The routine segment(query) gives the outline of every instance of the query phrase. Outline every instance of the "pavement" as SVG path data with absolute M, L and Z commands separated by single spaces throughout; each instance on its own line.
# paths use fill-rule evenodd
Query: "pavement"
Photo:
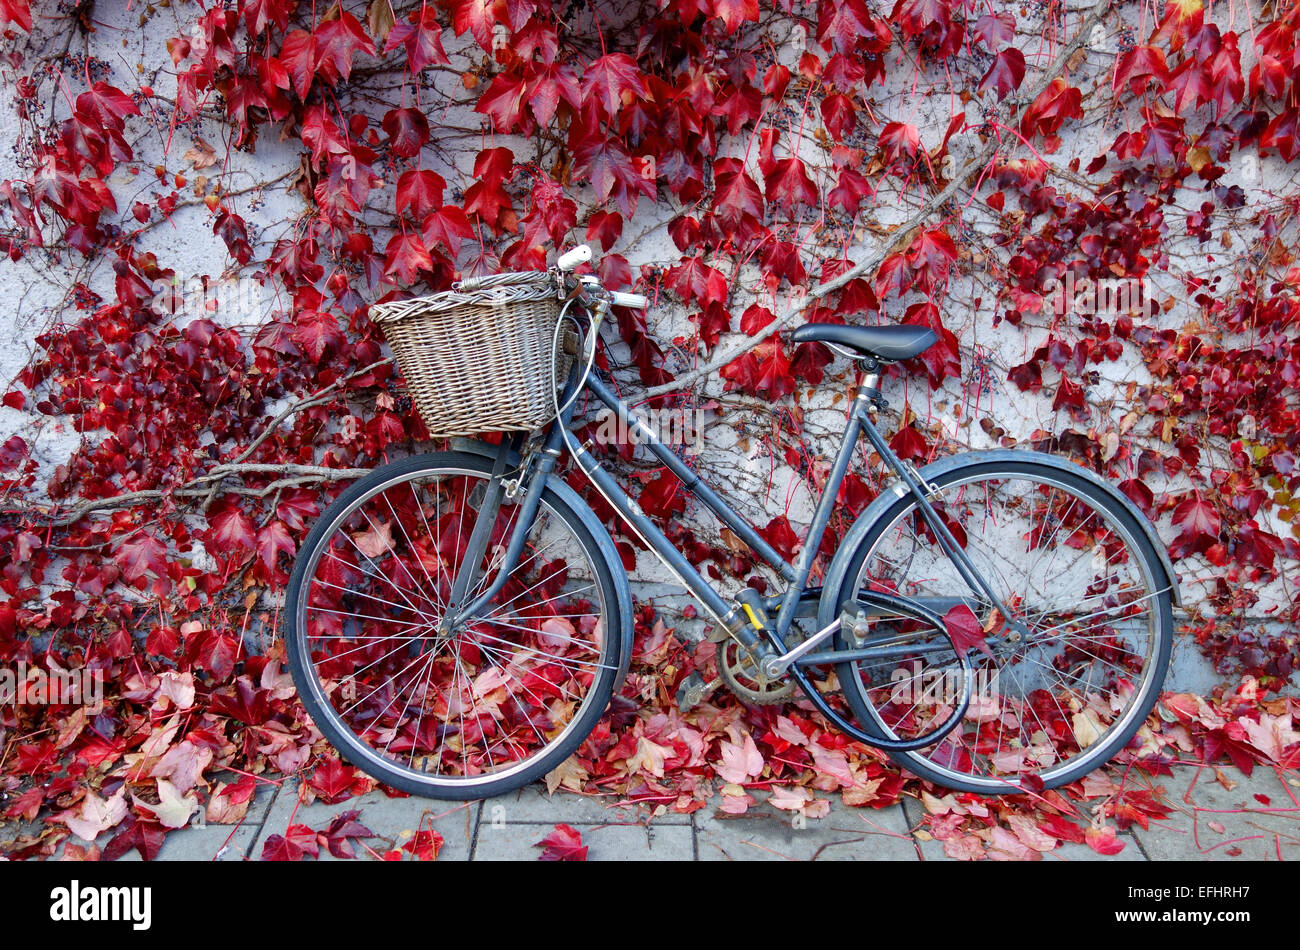
M 541 784 L 486 801 L 446 802 L 417 798 L 391 798 L 377 791 L 336 804 L 300 803 L 298 780 L 291 777 L 262 781 L 243 821 L 237 825 L 194 825 L 167 835 L 159 860 L 258 860 L 269 837 L 286 834 L 291 823 L 324 830 L 335 817 L 352 809 L 374 836 L 352 842 L 358 858 L 375 859 L 412 841 L 418 832 L 433 829 L 443 838 L 437 861 L 536 860 L 543 851 L 536 845 L 563 822 L 580 832 L 589 861 L 726 861 L 843 860 L 949 861 L 941 842 L 931 838 L 924 826 L 925 808 L 912 796 L 884 809 L 847 807 L 831 792 L 829 815 L 811 820 L 760 803 L 739 817 L 723 813 L 712 804 L 691 814 L 656 813 L 610 799 L 587 797 L 560 790 L 552 797 Z M 1177 764 L 1173 775 L 1153 778 L 1131 772 L 1123 778 L 1127 788 L 1150 786 L 1171 811 L 1169 818 L 1119 832 L 1122 851 L 1106 858 L 1083 844 L 1066 843 L 1042 855 L 1047 861 L 1271 861 L 1300 859 L 1300 776 L 1260 766 L 1249 777 L 1235 770 Z M 334 860 L 322 846 L 320 860 Z M 112 832 L 97 841 L 103 847 Z

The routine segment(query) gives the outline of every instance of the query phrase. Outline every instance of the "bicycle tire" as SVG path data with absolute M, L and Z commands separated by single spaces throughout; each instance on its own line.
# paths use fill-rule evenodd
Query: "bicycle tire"
M 956 460 L 935 474 L 920 473 L 932 488 L 931 500 L 1002 600 L 1026 623 L 1031 635 L 1020 647 L 993 644 L 1002 663 L 974 654 L 1000 690 L 1009 668 L 1024 697 L 995 695 L 973 706 L 961 728 L 933 747 L 892 755 L 896 763 L 923 778 L 949 788 L 983 794 L 1007 794 L 1038 787 L 1051 788 L 1077 780 L 1107 762 L 1128 745 L 1156 701 L 1167 669 L 1173 638 L 1173 580 L 1133 507 L 1110 486 L 1037 453 L 1019 452 L 988 459 Z M 826 624 L 860 586 L 873 585 L 911 597 L 975 599 L 938 547 L 911 494 L 901 494 L 863 513 L 858 542 L 831 563 L 819 619 Z M 890 739 L 907 714 L 891 694 L 872 684 L 881 674 L 851 662 L 837 666 L 843 697 L 865 732 Z M 1077 583 L 1097 569 L 1105 574 L 1084 587 L 1078 622 L 1093 620 L 1076 635 L 1063 601 L 1032 604 L 1029 594 L 1051 590 L 1054 597 L 1070 597 L 1045 574 L 1057 561 L 1048 560 L 1042 577 L 1034 577 L 1046 556 L 1042 549 L 1059 539 L 1078 552 L 1091 539 L 1090 564 L 1081 567 L 1083 555 L 1066 564 Z M 1123 703 L 1109 723 L 1099 710 L 1090 667 L 1086 679 L 1077 671 L 1094 663 L 1131 666 L 1141 658 L 1136 684 L 1111 669 L 1105 698 Z M 1107 611 L 1124 621 L 1143 618 L 1146 632 L 1143 653 L 1128 650 Z M 1039 551 L 1014 584 L 995 563 Z M 1072 687 L 1055 694 L 1045 687 L 1025 688 L 1030 676 L 1048 677 L 1054 669 Z M 1003 494 L 1000 522 L 990 515 L 997 482 L 1016 483 Z M 989 754 L 990 731 L 978 717 L 988 715 L 997 707 L 997 750 Z M 982 617 L 996 628 L 1000 620 L 985 602 Z M 1111 585 L 1113 577 L 1141 583 L 1141 588 Z M 968 517 L 977 505 L 983 506 L 983 520 L 973 524 Z M 1030 656 L 1036 648 L 1060 647 L 1058 654 Z M 1002 745 L 1007 728 L 1017 729 L 1016 741 Z M 1017 509 L 1043 521 L 1017 521 Z M 903 699 L 920 707 L 914 692 Z M 1049 697 L 1056 709 L 1043 707 Z M 1048 518 L 1056 519 L 1047 535 Z
M 458 800 L 493 797 L 529 784 L 562 763 L 598 724 L 624 668 L 623 606 L 608 555 L 572 500 L 548 484 L 531 532 L 555 530 L 545 544 L 581 554 L 586 561 L 580 594 L 593 589 L 598 618 L 582 612 L 587 599 L 565 589 L 575 574 L 574 564 L 541 561 L 542 547 L 522 556 L 490 614 L 451 634 L 436 631 L 437 600 L 460 564 L 442 565 L 449 547 L 454 561 L 463 555 L 461 523 L 468 525 L 475 492 L 469 481 L 486 483 L 492 471 L 492 460 L 470 453 L 446 452 L 412 457 L 381 466 L 339 494 L 310 532 L 296 560 L 286 599 L 288 661 L 299 695 L 314 724 L 347 761 L 392 787 L 427 797 Z M 356 684 L 355 664 L 392 642 L 425 662 L 421 672 L 408 678 L 410 697 L 396 717 L 393 699 L 370 721 L 340 706 L 357 692 L 340 699 L 340 683 Z M 364 686 L 396 691 L 405 672 L 387 675 L 381 666 Z M 387 549 L 376 549 L 374 538 L 347 534 L 358 512 Z M 551 596 L 544 606 L 519 607 L 520 588 Z M 393 517 L 376 525 L 366 505 L 382 499 Z M 485 558 L 503 551 L 507 528 L 497 524 Z M 398 585 L 374 567 L 386 561 L 402 581 L 403 593 L 379 597 Z M 547 719 L 554 711 L 577 699 L 571 717 L 558 724 Z M 440 531 L 448 517 L 459 518 L 456 540 Z M 330 571 L 352 572 L 342 585 L 321 579 Z M 450 659 L 452 686 L 433 682 Z M 532 576 L 516 577 L 527 568 L 543 578 L 531 588 L 522 587 Z M 418 696 L 420 717 L 412 729 L 408 712 Z M 409 492 L 416 508 L 402 509 L 402 491 Z M 495 569 L 489 558 L 479 587 Z M 456 479 L 464 485 L 457 515 Z M 595 652 L 593 661 L 575 652 L 581 647 Z M 402 737 L 397 749 L 410 755 L 393 755 L 393 738 Z M 395 526 L 401 528 L 405 541 L 393 541 Z M 325 606 L 336 599 L 347 611 Z M 382 752 L 377 743 L 392 733 Z M 364 602 L 364 615 L 350 611 Z M 350 663 L 354 672 L 339 679 Z

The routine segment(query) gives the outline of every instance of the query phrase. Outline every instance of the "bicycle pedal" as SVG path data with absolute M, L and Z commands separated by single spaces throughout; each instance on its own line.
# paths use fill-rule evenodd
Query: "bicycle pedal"
M 685 677 L 679 686 L 675 698 L 676 704 L 681 712 L 685 713 L 697 706 L 721 684 L 722 680 L 718 677 L 707 683 L 698 672 L 694 672 Z

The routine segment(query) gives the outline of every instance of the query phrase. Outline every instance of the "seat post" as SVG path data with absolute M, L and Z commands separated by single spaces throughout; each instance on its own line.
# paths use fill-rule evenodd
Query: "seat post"
M 858 389 L 858 397 L 870 400 L 873 410 L 884 409 L 886 402 L 880 389 L 881 375 L 879 361 L 870 356 L 863 356 L 855 362 L 859 370 Z

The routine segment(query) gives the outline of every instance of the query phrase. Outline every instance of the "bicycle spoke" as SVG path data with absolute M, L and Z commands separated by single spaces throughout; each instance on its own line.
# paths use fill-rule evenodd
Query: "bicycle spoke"
M 402 596 L 404 592 L 408 590 L 412 593 L 419 593 L 422 598 L 426 600 L 428 599 L 427 595 L 420 587 L 414 576 L 398 554 L 391 541 L 391 528 L 388 549 L 392 555 L 393 560 L 403 569 L 409 579 L 415 586 L 411 589 L 401 588 L 389 580 L 390 585 Z M 372 531 L 379 535 L 379 530 L 371 519 L 368 513 L 363 510 L 362 515 L 370 526 Z M 357 544 L 356 540 L 349 535 L 349 538 L 360 554 L 365 555 L 365 551 Z M 413 610 L 420 611 L 415 606 L 408 601 L 408 603 Z M 407 599 L 403 596 L 403 600 Z
M 568 659 L 533 649 L 511 641 L 480 632 L 476 632 L 475 636 L 487 639 L 534 655 L 548 658 L 553 663 L 563 666 Z M 575 669 L 587 670 L 596 669 L 614 669 L 614 667 L 597 663 L 589 664 L 576 661 L 578 665 L 569 667 Z
M 1120 502 L 1100 503 L 1095 490 L 1073 490 L 1074 476 L 1027 463 L 1017 472 L 951 476 L 929 498 L 946 523 L 960 525 L 964 554 L 1017 620 L 1015 626 L 994 625 L 986 643 L 998 659 L 982 666 L 998 683 L 992 706 L 973 706 L 975 712 L 935 746 L 897 757 L 935 780 L 983 791 L 1000 791 L 999 773 L 1037 774 L 1053 785 L 1073 768 L 1100 762 L 1137 727 L 1157 691 L 1142 686 L 1161 674 L 1155 659 L 1163 641 L 1167 651 L 1169 628 L 1159 605 L 1168 594 L 1159 565 L 1142 551 L 1140 537 L 1123 526 L 1129 509 Z M 955 596 L 986 619 L 994 608 L 967 594 L 967 587 L 910 499 L 902 498 L 874 535 L 854 582 L 865 589 L 873 578 L 919 601 L 945 603 Z M 857 714 L 898 736 L 919 735 L 942 710 L 943 695 L 930 686 L 957 667 L 954 652 L 914 646 L 917 669 L 892 670 L 882 657 L 851 662 L 864 691 L 846 693 Z M 1119 680 L 1140 688 L 1119 692 Z M 886 711 L 871 704 L 890 703 Z
M 355 589 L 342 587 L 320 579 L 316 579 L 312 582 L 316 585 L 337 590 L 349 594 L 363 597 L 395 608 L 404 611 L 410 610 L 420 616 L 427 616 L 422 612 L 409 605 L 402 605 Z M 373 616 L 373 619 L 387 619 L 371 615 L 357 615 L 361 616 Z M 327 555 L 333 557 L 335 555 Z
M 438 590 L 437 584 L 433 580 L 419 555 L 417 547 L 412 541 L 401 520 L 397 515 L 389 498 L 385 491 L 382 496 L 396 526 L 402 533 L 402 537 L 406 540 L 406 546 L 419 565 L 423 574 L 428 581 L 434 597 L 430 598 L 435 603 L 441 603 L 437 596 Z M 407 569 L 408 574 L 409 576 L 409 567 Z M 423 589 L 419 588 L 422 594 Z

